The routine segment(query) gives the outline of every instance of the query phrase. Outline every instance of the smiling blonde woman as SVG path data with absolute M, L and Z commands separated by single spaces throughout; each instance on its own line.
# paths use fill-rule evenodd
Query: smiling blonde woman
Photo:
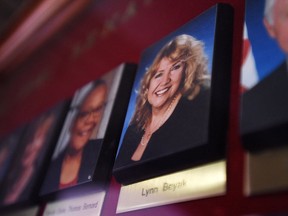
M 122 143 L 122 147 L 117 158 L 117 162 L 120 166 L 140 162 L 146 159 L 166 155 L 185 148 L 188 146 L 199 146 L 207 134 L 209 105 L 209 100 L 210 92 L 209 88 L 210 82 L 207 69 L 207 59 L 203 49 L 203 43 L 191 36 L 187 35 L 179 35 L 169 42 L 159 51 L 152 64 L 143 76 L 137 98 L 135 112 L 126 133 Z

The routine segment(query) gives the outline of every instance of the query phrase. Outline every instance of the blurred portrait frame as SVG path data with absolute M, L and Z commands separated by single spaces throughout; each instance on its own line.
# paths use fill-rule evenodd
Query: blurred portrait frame
M 269 33 L 269 28 L 267 25 L 267 17 L 264 12 L 265 10 L 265 1 L 255 0 L 256 1 L 246 0 L 245 23 L 246 38 L 244 39 L 243 54 L 242 78 L 241 85 L 244 86 L 241 98 L 240 132 L 244 148 L 248 151 L 254 153 L 276 148 L 283 146 L 287 146 L 288 140 L 287 128 L 288 126 L 288 81 L 287 58 L 277 38 Z M 245 64 L 247 64 L 247 68 L 244 68 Z M 245 87 L 248 82 L 250 84 Z
M 231 63 L 233 12 L 230 6 L 223 4 L 217 4 L 190 21 L 143 51 L 137 72 L 122 133 L 116 160 L 113 171 L 115 178 L 121 183 L 125 185 L 191 167 L 225 157 L 225 139 L 228 120 L 228 114 L 230 85 Z M 140 99 L 136 97 L 141 94 L 146 77 L 150 77 L 146 73 L 150 73 L 149 68 L 152 64 L 153 60 L 158 58 L 157 54 L 162 52 L 161 48 L 174 43 L 175 38 L 186 37 L 192 37 L 204 45 L 203 50 L 208 59 L 208 74 L 211 78 L 207 86 L 210 85 L 208 94 L 204 93 L 202 99 L 197 99 L 199 105 L 193 105 L 197 111 L 191 115 L 190 119 L 196 118 L 200 125 L 198 130 L 196 124 L 184 122 L 182 123 L 190 128 L 194 128 L 200 135 L 192 141 L 186 139 L 186 143 L 179 141 L 178 146 L 172 144 L 169 148 L 167 144 L 170 138 L 176 142 L 168 132 L 163 131 L 168 124 L 170 119 L 178 109 L 176 105 L 166 119 L 148 135 L 145 131 L 152 127 L 152 120 L 148 121 L 142 125 L 140 129 L 135 126 L 131 123 L 131 118 L 134 123 L 138 121 L 135 115 L 136 105 Z M 149 142 L 157 136 L 154 132 L 160 134 L 161 129 L 164 136 L 170 137 L 153 145 L 158 147 L 157 151 L 154 147 L 149 147 Z M 183 100 L 176 97 L 182 97 L 175 93 L 174 98 L 170 97 L 170 106 L 167 101 L 166 107 L 171 107 L 175 100 Z M 138 154 L 144 139 L 146 139 L 145 146 L 148 150 L 143 150 L 134 161 L 133 157 Z M 204 115 L 198 118 L 196 112 L 203 109 Z M 180 133 L 174 135 L 181 140 Z M 147 95 L 146 104 L 150 103 Z M 142 131 L 133 133 L 129 131 Z M 175 130 L 179 129 L 174 124 Z M 146 91 L 149 93 L 149 86 Z M 161 150 L 161 144 L 164 150 Z M 203 86 L 207 84 L 203 82 Z M 177 125 L 181 125 L 180 121 Z
M 16 153 L 16 149 L 21 140 L 22 135 L 23 136 L 26 126 L 25 124 L 24 126 L 20 127 L 15 130 L 11 132 L 7 135 L 1 138 L 0 143 L 1 148 L 0 149 L 0 186 L 5 177 L 6 176 L 13 159 L 14 154 Z
M 47 200 L 53 200 L 55 195 L 63 194 L 77 191 L 84 194 L 91 190 L 91 186 L 95 190 L 102 190 L 108 180 L 117 146 L 117 140 L 120 136 L 121 130 L 136 69 L 136 64 L 123 63 L 105 74 L 96 80 L 90 82 L 78 89 L 74 95 L 66 118 L 50 162 L 47 174 L 42 185 L 40 193 L 40 197 Z M 62 170 L 63 162 L 66 155 L 76 155 L 80 151 L 70 152 L 69 140 L 73 138 L 76 144 L 77 136 L 81 138 L 85 137 L 85 143 L 80 149 L 83 156 L 79 165 L 80 167 L 77 173 L 77 181 L 62 187 L 60 182 Z M 86 128 L 81 131 L 79 124 L 79 118 L 86 118 L 84 121 L 87 127 L 83 124 Z M 74 111 L 76 106 L 79 111 Z M 101 112 L 99 119 L 98 116 L 98 112 Z M 76 139 L 72 137 L 76 135 Z
M 2 184 L 3 190 L 1 190 L 1 207 L 7 209 L 13 208 L 19 206 L 31 205 L 37 202 L 38 194 L 41 184 L 47 168 L 47 162 L 49 162 L 52 152 L 55 146 L 55 142 L 58 137 L 60 128 L 62 127 L 63 121 L 67 111 L 68 106 L 70 102 L 68 101 L 63 101 L 54 106 L 37 117 L 30 122 L 26 124 L 23 132 L 15 150 L 16 152 L 13 156 L 13 161 L 9 167 L 9 169 Z
M 245 20 L 244 31 L 243 60 L 241 72 L 241 85 L 242 89 L 241 100 L 240 130 L 243 147 L 246 149 L 244 181 L 244 192 L 246 196 L 255 196 L 282 193 L 288 189 L 288 177 L 286 170 L 288 147 L 287 145 L 288 141 L 287 129 L 288 125 L 288 71 L 287 62 L 288 49 L 281 43 L 286 36 L 286 45 L 288 38 L 288 22 L 287 11 L 288 1 L 278 1 L 246 0 Z M 273 34 L 277 28 L 278 35 Z M 281 29 L 280 26 L 287 26 Z M 286 4 L 286 7 L 281 4 Z

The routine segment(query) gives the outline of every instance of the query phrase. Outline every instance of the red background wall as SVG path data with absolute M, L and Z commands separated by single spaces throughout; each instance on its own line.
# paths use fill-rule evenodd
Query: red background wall
M 123 62 L 138 62 L 141 53 L 145 48 L 206 10 L 220 1 L 216 0 L 207 0 L 203 1 L 191 0 L 123 0 L 119 1 L 107 0 L 92 4 L 79 16 L 43 43 L 37 45 L 38 49 L 27 57 L 28 53 L 19 61 L 15 58 L 14 63 L 0 72 L 5 79 L 1 82 L 0 103 L 0 135 L 4 134 L 32 119 L 58 102 L 72 95 L 76 89 L 89 81 L 93 80 Z M 227 194 L 223 196 L 175 204 L 122 214 L 124 215 L 235 215 L 258 213 L 267 213 L 288 212 L 288 192 L 251 197 L 247 197 L 243 195 L 244 152 L 239 135 L 239 79 L 242 51 L 242 36 L 245 6 L 245 0 L 223 0 L 222 3 L 228 3 L 234 7 L 234 28 L 230 119 L 229 124 L 227 154 Z M 120 186 L 113 178 L 103 208 L 103 215 L 114 215 L 115 213 Z M 57 25 L 52 22 L 47 24 L 46 32 L 42 31 L 34 36 L 39 39 L 49 34 L 49 25 Z M 37 41 L 30 40 L 30 45 Z

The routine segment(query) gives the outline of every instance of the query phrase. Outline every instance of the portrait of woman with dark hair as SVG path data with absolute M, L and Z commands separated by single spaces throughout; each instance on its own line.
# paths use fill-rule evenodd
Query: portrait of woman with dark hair
M 135 112 L 125 133 L 121 147 L 117 157 L 116 166 L 117 167 L 141 163 L 147 160 L 168 155 L 175 152 L 202 145 L 204 140 L 206 140 L 208 131 L 209 106 L 210 88 L 210 78 L 207 67 L 207 58 L 204 52 L 204 43 L 191 36 L 186 34 L 182 34 L 175 37 L 163 46 L 158 53 L 150 66 L 142 77 L 136 101 Z
M 56 114 L 52 112 L 47 112 L 32 123 L 28 127 L 23 136 L 23 141 L 19 142 L 17 149 L 17 153 L 12 164 L 13 165 L 9 167 L 9 171 L 5 179 L 1 193 L 1 200 L 3 205 L 8 205 L 13 204 L 19 201 L 25 201 L 31 198 L 35 185 L 40 173 L 42 168 L 41 166 L 46 153 L 49 148 L 50 143 L 48 143 L 49 137 L 53 131 L 54 125 L 56 121 Z
M 90 83 L 78 91 L 78 99 L 71 104 L 70 111 L 66 119 L 67 126 L 65 131 L 61 134 L 63 139 L 59 139 L 56 149 L 58 147 L 58 153 L 52 160 L 42 188 L 42 193 L 48 193 L 62 189 L 71 187 L 84 182 L 91 180 L 97 161 L 97 156 L 101 147 L 102 139 L 93 139 L 91 138 L 93 134 L 97 134 L 96 130 L 101 121 L 106 102 L 107 92 L 107 86 L 104 80 L 98 80 Z M 59 145 L 63 148 L 59 150 Z

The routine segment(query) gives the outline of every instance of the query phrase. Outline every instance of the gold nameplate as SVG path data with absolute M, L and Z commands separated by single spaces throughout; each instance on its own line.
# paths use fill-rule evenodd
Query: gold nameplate
M 158 206 L 190 200 L 214 196 L 223 195 L 226 190 L 226 161 L 220 161 L 214 163 L 194 168 L 171 174 L 129 185 L 121 187 L 117 209 L 117 213 L 126 212 L 145 208 Z

